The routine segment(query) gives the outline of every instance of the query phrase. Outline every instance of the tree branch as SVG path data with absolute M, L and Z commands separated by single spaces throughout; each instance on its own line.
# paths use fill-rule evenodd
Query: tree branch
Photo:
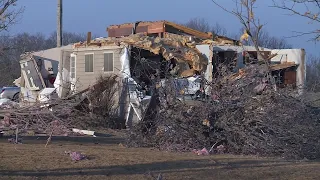
M 10 25 L 14 24 L 19 15 L 23 12 L 23 8 L 16 9 L 10 10 L 12 7 L 16 6 L 16 4 L 18 0 L 0 0 L 0 32 L 3 30 L 7 30 Z
M 282 1 L 281 5 L 274 0 L 273 1 L 273 6 L 270 7 L 272 7 L 287 11 L 291 12 L 294 16 L 295 15 L 311 20 L 311 22 L 315 22 L 320 23 L 320 16 L 319 18 L 320 12 L 320 1 L 318 0 L 282 0 Z M 296 36 L 291 36 L 293 37 L 297 37 L 303 35 L 312 34 L 316 34 L 314 39 L 312 40 L 319 40 L 320 29 L 319 29 L 312 31 L 312 33 L 309 32 L 305 33 L 300 33 L 300 34 Z M 306 9 L 306 12 L 302 12 L 297 10 L 297 7 L 299 4 L 304 5 Z M 315 7 L 317 8 L 316 12 L 311 12 L 309 7 Z M 291 5 L 290 6 L 290 1 L 293 4 Z

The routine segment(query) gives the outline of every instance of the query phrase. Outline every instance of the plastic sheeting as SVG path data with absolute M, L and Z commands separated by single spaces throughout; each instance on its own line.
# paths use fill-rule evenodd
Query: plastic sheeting
M 129 58 L 128 48 L 126 47 L 124 48 L 123 49 L 123 53 L 120 58 L 121 64 L 121 70 L 122 76 L 123 78 L 127 78 L 131 77 L 130 68 L 130 58 L 129 60 L 130 56 Z
M 68 90 L 65 90 L 71 88 L 66 86 L 71 83 L 70 82 L 70 78 L 69 71 L 65 68 L 64 68 L 62 73 L 59 72 L 57 75 L 56 80 L 55 78 L 54 86 L 59 97 L 63 97 L 64 96 L 66 92 L 64 92 Z M 62 78 L 61 76 L 62 74 Z
M 46 88 L 42 90 L 39 94 L 38 98 L 40 102 L 46 102 L 52 99 L 52 97 L 53 97 L 57 94 L 55 93 L 54 93 L 56 89 L 57 88 Z

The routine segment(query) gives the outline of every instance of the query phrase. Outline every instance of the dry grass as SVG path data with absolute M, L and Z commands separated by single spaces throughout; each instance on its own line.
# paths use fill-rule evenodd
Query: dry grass
M 178 153 L 160 152 L 155 150 L 138 148 L 126 148 L 118 144 L 118 140 L 110 138 L 102 138 L 93 140 L 80 137 L 71 141 L 61 141 L 64 139 L 53 139 L 53 143 L 49 147 L 45 148 L 45 138 L 34 140 L 24 140 L 24 144 L 16 145 L 7 143 L 4 139 L 0 141 L 0 179 L 20 179 L 24 180 L 31 179 L 119 179 L 150 179 L 152 177 L 147 174 L 151 172 L 155 175 L 161 173 L 165 179 L 319 179 L 320 162 L 301 162 L 285 161 L 277 159 L 271 159 L 225 155 L 217 155 L 205 157 L 197 156 L 191 153 Z M 70 157 L 63 153 L 67 150 L 84 152 L 90 159 L 77 162 L 71 161 Z

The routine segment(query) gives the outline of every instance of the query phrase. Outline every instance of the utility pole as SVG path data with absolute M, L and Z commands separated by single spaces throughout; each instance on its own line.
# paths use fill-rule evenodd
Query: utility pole
M 57 47 L 61 47 L 62 45 L 62 0 L 58 0 L 57 11 Z

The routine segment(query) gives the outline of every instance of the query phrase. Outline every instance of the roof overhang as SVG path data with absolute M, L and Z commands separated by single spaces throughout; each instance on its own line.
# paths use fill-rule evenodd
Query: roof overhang
M 296 64 L 293 62 L 285 62 L 287 63 L 277 64 L 271 65 L 270 68 L 273 72 L 274 71 L 285 69 L 295 67 L 299 65 L 297 64 Z

